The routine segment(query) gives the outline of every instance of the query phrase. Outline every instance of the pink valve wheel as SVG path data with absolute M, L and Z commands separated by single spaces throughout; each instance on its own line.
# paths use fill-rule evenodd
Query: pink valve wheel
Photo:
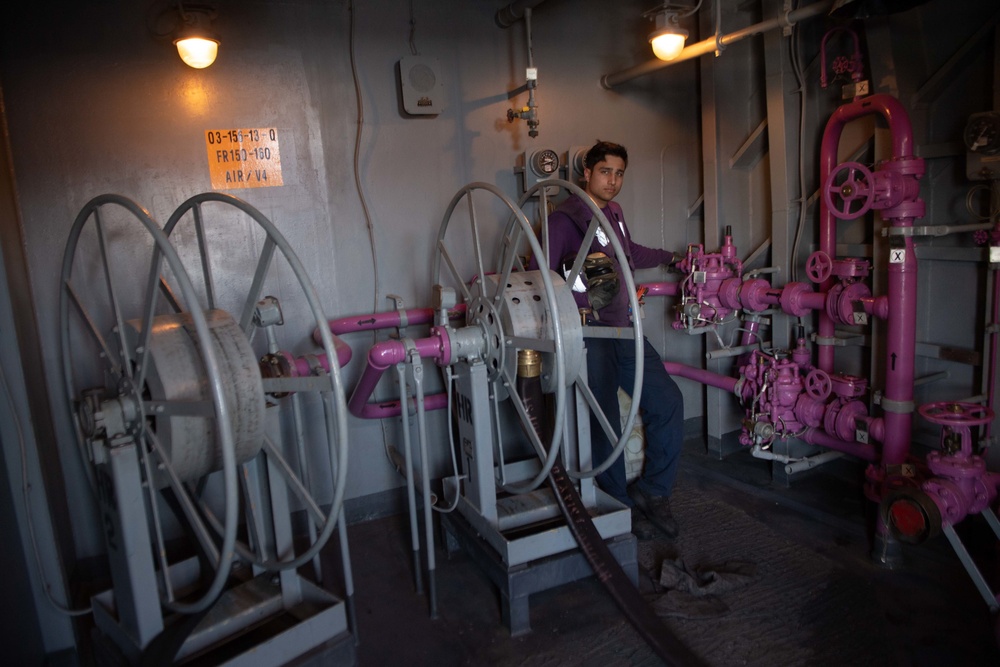
M 808 373 L 805 379 L 805 385 L 806 393 L 812 398 L 819 401 L 825 401 L 830 395 L 832 388 L 832 382 L 828 373 L 820 369 L 814 369 Z
M 935 402 L 923 405 L 918 408 L 919 414 L 932 423 L 948 426 L 980 426 L 992 421 L 994 414 L 990 408 L 975 403 L 955 402 Z
M 823 190 L 824 201 L 832 214 L 839 219 L 850 220 L 856 219 L 869 211 L 874 200 L 873 175 L 868 168 L 858 162 L 846 162 L 841 164 L 827 177 Z
M 832 273 L 833 265 L 833 261 L 827 253 L 823 251 L 816 251 L 809 256 L 806 265 L 806 271 L 807 275 L 811 281 L 818 284 L 827 280 Z

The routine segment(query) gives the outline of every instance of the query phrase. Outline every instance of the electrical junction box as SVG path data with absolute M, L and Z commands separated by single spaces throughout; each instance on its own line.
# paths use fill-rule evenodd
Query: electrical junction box
M 434 57 L 422 56 L 405 56 L 399 62 L 399 73 L 403 108 L 406 113 L 413 115 L 438 115 L 444 110 L 443 87 L 441 82 L 440 67 L 438 59 Z

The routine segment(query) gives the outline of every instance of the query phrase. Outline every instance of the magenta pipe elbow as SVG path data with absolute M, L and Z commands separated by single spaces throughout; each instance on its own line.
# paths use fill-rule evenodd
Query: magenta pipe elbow
M 367 365 L 348 403 L 349 412 L 358 417 L 364 417 L 368 401 L 385 371 L 391 367 L 405 360 L 407 356 L 407 347 L 402 340 L 388 340 L 375 344 L 369 352 Z M 412 341 L 420 357 L 438 359 L 444 354 L 445 345 L 439 332 L 435 332 L 433 336 Z M 367 414 L 375 414 L 370 409 Z M 380 418 L 375 416 L 366 418 Z
M 368 363 L 349 401 L 348 406 L 350 412 L 356 416 L 361 417 L 368 400 L 373 393 L 384 372 L 393 365 L 406 359 L 406 347 L 401 341 L 395 340 L 379 342 L 370 349 L 368 356 Z

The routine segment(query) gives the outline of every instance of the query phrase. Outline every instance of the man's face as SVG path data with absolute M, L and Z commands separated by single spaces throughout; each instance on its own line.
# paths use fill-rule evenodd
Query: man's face
M 584 178 L 586 182 L 585 190 L 602 209 L 612 200 L 617 196 L 621 189 L 625 171 L 625 163 L 622 158 L 612 155 L 607 155 L 604 160 L 597 162 L 592 169 L 584 169 Z

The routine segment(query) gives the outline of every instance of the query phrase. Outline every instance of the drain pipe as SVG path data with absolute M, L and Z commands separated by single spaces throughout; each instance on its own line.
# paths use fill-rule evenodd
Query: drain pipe
M 525 16 L 525 12 L 531 10 L 544 2 L 544 0 L 517 0 L 498 10 L 495 16 L 495 21 L 500 28 L 507 28 Z
M 622 71 L 606 75 L 601 78 L 602 87 L 609 90 L 616 86 L 641 76 L 657 71 L 673 64 L 702 56 L 720 50 L 724 47 L 748 37 L 778 28 L 788 28 L 803 20 L 827 13 L 834 3 L 833 0 L 824 0 L 802 8 L 784 12 L 779 16 L 722 36 L 714 36 L 684 48 L 677 57 L 669 61 L 663 61 L 656 58 Z

